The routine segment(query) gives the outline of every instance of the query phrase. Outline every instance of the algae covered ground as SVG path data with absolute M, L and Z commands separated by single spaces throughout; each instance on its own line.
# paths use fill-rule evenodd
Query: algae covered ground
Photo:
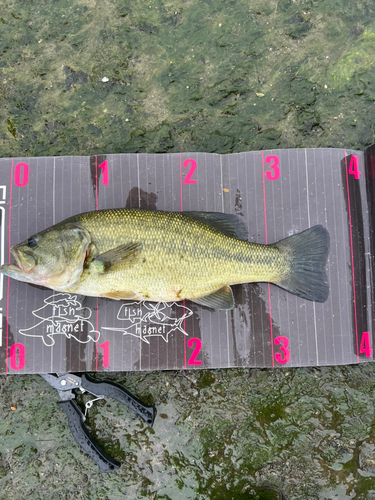
M 341 147 L 362 149 L 375 142 L 375 8 L 374 0 L 215 0 L 135 1 L 0 0 L 0 156 L 87 155 L 103 153 L 204 151 L 222 153 L 278 148 L 313 147 Z M 118 472 L 101 476 L 95 464 L 82 453 L 71 436 L 64 413 L 56 404 L 59 396 L 39 376 L 0 376 L 0 499 L 69 499 L 232 500 L 255 499 L 262 500 L 375 499 L 375 366 L 371 363 L 359 366 L 272 370 L 226 370 L 108 374 L 109 378 L 123 384 L 147 403 L 155 404 L 158 414 L 152 431 L 124 407 L 110 399 L 97 403 L 89 412 L 90 431 L 109 454 L 123 463 Z

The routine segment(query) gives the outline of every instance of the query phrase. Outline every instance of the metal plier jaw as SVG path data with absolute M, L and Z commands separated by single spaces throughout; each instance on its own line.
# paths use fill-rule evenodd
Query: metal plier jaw
M 85 374 L 80 377 L 73 374 L 65 373 L 67 374 L 40 374 L 41 377 L 57 390 L 62 401 L 58 403 L 67 415 L 69 427 L 73 436 L 85 452 L 96 462 L 99 467 L 100 472 L 104 473 L 114 471 L 120 467 L 121 463 L 107 455 L 94 440 L 87 429 L 84 425 L 85 417 L 88 408 L 91 408 L 94 401 L 106 397 L 110 397 L 120 402 L 136 412 L 151 428 L 153 424 L 155 416 L 155 408 L 144 404 L 119 384 L 108 381 L 98 381 Z M 86 410 L 84 415 L 75 402 L 75 395 L 72 391 L 76 389 L 80 390 L 82 393 L 87 392 L 97 397 L 85 404 Z

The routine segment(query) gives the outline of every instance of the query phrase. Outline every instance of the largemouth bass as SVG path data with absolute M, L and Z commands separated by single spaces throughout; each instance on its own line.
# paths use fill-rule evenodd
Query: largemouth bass
M 219 309 L 231 309 L 235 305 L 230 285 L 252 282 L 271 282 L 302 298 L 324 303 L 329 293 L 325 268 L 329 250 L 329 232 L 319 225 L 270 245 L 265 245 L 248 242 L 246 226 L 236 215 L 210 212 L 168 212 L 133 209 L 111 209 L 84 213 L 74 216 L 46 229 L 10 249 L 16 263 L 3 265 L 0 270 L 5 275 L 17 280 L 44 286 L 59 291 L 112 299 L 160 301 L 169 302 L 187 299 L 202 305 Z

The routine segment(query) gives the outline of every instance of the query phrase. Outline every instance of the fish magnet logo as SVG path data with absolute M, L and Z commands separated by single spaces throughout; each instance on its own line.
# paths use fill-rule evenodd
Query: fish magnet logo
M 156 303 L 144 302 L 134 302 L 123 304 L 120 308 L 116 318 L 124 324 L 120 327 L 102 327 L 106 330 L 116 331 L 125 335 L 131 335 L 138 338 L 149 345 L 151 337 L 160 337 L 167 343 L 171 332 L 180 331 L 183 335 L 188 335 L 184 329 L 184 321 L 193 314 L 192 310 L 185 306 L 174 303 L 168 303 L 160 302 Z M 145 308 L 146 312 L 142 309 Z
M 41 338 L 44 344 L 49 347 L 55 345 L 55 335 L 65 335 L 66 338 L 75 340 L 80 343 L 97 342 L 100 336 L 99 332 L 95 330 L 94 326 L 89 320 L 93 312 L 87 307 L 83 307 L 81 303 L 77 300 L 77 297 L 69 294 L 59 293 L 46 298 L 43 306 L 36 310 L 32 311 L 33 316 L 40 321 L 29 328 L 19 330 L 20 334 L 30 337 L 37 337 Z

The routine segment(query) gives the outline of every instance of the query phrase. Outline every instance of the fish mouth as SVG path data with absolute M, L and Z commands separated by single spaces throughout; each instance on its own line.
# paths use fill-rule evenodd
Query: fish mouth
M 10 250 L 16 262 L 15 263 L 5 264 L 0 267 L 0 273 L 5 276 L 21 281 L 27 282 L 34 283 L 34 277 L 32 273 L 36 265 L 36 259 L 32 256 L 27 254 L 23 255 L 17 248 L 13 247 Z
M 20 272 L 28 274 L 32 272 L 36 264 L 36 261 L 34 257 L 28 254 L 22 255 L 20 251 L 15 247 L 11 247 L 10 251 L 14 258 L 17 263 L 9 264 L 8 268 L 15 272 Z
M 11 247 L 10 251 L 16 261 L 16 263 L 10 264 L 9 265 L 16 269 L 18 268 L 18 269 L 22 271 L 22 265 L 19 252 L 15 247 Z
M 5 264 L 0 267 L 0 271 L 3 275 L 16 278 L 18 275 L 23 274 L 21 269 L 19 268 L 17 264 Z
M 17 263 L 8 264 L 8 269 L 15 271 L 23 272 L 23 268 L 20 255 L 18 250 L 14 247 L 13 246 L 10 250 L 10 251 L 16 262 Z

